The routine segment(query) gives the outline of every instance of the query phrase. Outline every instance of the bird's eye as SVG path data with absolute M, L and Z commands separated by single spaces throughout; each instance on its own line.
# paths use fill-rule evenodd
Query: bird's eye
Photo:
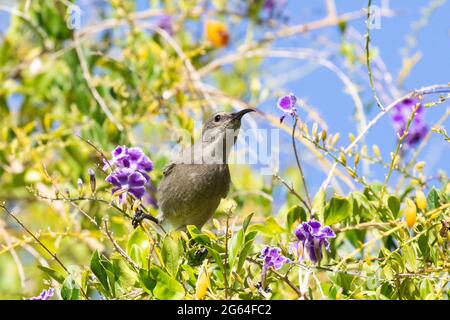
M 220 115 L 216 115 L 214 119 L 215 122 L 219 122 L 221 120 L 221 116 Z

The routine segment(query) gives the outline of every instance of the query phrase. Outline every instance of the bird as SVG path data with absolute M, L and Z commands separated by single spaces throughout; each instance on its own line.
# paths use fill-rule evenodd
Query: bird
M 202 138 L 169 162 L 163 171 L 163 175 L 157 190 L 157 195 L 159 207 L 158 222 L 165 231 L 186 229 L 186 225 L 193 225 L 200 229 L 213 215 L 220 203 L 221 199 L 225 198 L 229 192 L 231 180 L 228 164 L 228 156 L 237 139 L 243 115 L 256 111 L 248 108 L 237 112 L 220 112 L 215 114 L 204 123 L 202 130 Z

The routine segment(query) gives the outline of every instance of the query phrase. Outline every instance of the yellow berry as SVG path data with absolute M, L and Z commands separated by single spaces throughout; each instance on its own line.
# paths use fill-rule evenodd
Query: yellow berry
M 196 292 L 195 294 L 197 299 L 202 299 L 205 297 L 208 287 L 209 281 L 208 276 L 206 273 L 206 272 L 201 271 L 199 276 L 197 280 L 196 287 Z
M 417 190 L 416 193 L 415 198 L 417 207 L 422 211 L 425 211 L 427 205 L 427 201 L 425 195 L 422 190 Z
M 414 225 L 416 221 L 417 217 L 417 209 L 415 204 L 412 200 L 408 199 L 406 199 L 406 203 L 405 214 L 406 222 L 409 228 L 412 228 Z

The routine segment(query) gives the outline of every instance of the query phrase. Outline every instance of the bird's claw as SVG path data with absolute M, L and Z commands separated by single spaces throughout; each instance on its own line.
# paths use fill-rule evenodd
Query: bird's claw
M 159 221 L 153 216 L 149 214 L 144 213 L 144 211 L 140 209 L 137 209 L 132 219 L 132 224 L 133 228 L 137 228 L 145 218 L 152 221 L 156 223 L 159 223 Z

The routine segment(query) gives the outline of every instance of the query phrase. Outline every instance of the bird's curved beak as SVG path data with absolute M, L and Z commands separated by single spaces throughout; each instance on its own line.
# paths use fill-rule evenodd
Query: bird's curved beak
M 254 109 L 246 108 L 248 109 L 244 109 L 240 111 L 236 112 L 231 115 L 233 115 L 233 119 L 239 119 L 239 120 L 246 114 L 250 112 L 255 112 L 255 109 Z

